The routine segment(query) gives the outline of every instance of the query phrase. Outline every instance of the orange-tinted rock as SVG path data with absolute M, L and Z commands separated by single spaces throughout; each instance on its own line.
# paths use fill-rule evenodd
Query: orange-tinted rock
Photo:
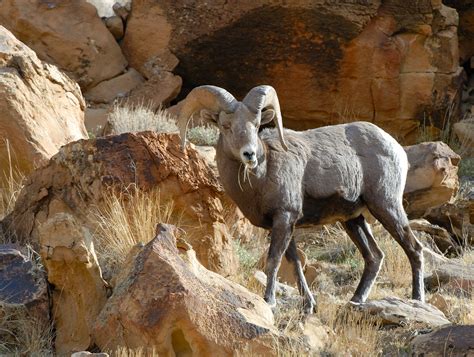
M 449 146 L 442 142 L 427 142 L 416 145 L 405 147 L 407 154 L 410 166 L 408 173 L 404 194 L 405 209 L 410 218 L 416 218 L 424 216 L 430 208 L 436 207 L 452 200 L 455 196 L 459 187 L 459 182 L 457 174 L 460 157 Z
M 169 102 L 176 98 L 181 89 L 182 81 L 181 77 L 167 71 L 160 71 L 152 76 L 150 79 L 142 83 L 134 89 L 131 92 L 127 100 L 130 105 L 144 103 L 152 110 L 155 110 L 160 107 L 169 104 Z
M 0 26 L 0 182 L 9 169 L 9 149 L 13 168 L 28 173 L 34 168 L 45 164 L 51 156 L 57 153 L 61 146 L 75 140 L 86 138 L 87 134 L 84 124 L 84 103 L 79 86 L 54 66 L 41 61 L 32 50 L 17 39 L 4 27 Z
M 84 97 L 89 101 L 97 103 L 108 103 L 117 98 L 122 98 L 135 88 L 144 82 L 144 78 L 134 68 L 130 68 L 127 72 L 111 79 L 103 81 L 96 86 L 84 93 Z
M 82 220 L 76 218 L 68 212 L 50 212 L 48 219 L 38 226 L 38 232 L 41 258 L 47 273 L 48 281 L 51 285 L 52 312 L 56 331 L 55 346 L 56 353 L 61 354 L 84 350 L 94 346 L 91 333 L 94 322 L 106 301 L 106 284 L 103 280 L 94 247 L 93 237 L 91 233 L 83 224 Z M 57 211 L 60 202 L 49 205 Z M 61 210 L 67 211 L 66 207 L 60 207 Z
M 458 30 L 459 42 L 459 52 L 460 58 L 462 62 L 468 62 L 470 58 L 474 56 L 474 2 L 471 0 L 444 0 L 443 3 L 448 6 L 455 8 L 458 12 L 459 16 L 459 26 Z
M 100 205 L 108 186 L 112 186 L 123 189 L 134 183 L 142 190 L 160 189 L 161 199 L 165 202 L 172 199 L 174 211 L 179 212 L 188 234 L 187 239 L 194 249 L 200 262 L 207 268 L 225 275 L 234 274 L 238 265 L 229 233 L 223 218 L 222 196 L 223 191 L 214 173 L 194 149 L 188 147 L 184 154 L 180 148 L 180 140 L 177 134 L 159 134 L 151 132 L 145 132 L 134 134 L 130 133 L 91 140 L 82 140 L 62 147 L 59 153 L 50 160 L 49 164 L 33 173 L 29 178 L 17 201 L 14 211 L 7 217 L 8 225 L 12 226 L 20 240 L 37 244 L 40 238 L 38 232 L 39 227 L 56 213 L 69 212 L 83 225 L 94 231 L 94 224 L 87 215 L 93 205 Z
M 130 256 L 125 269 L 120 274 L 118 284 L 99 317 L 95 327 L 95 339 L 101 350 L 115 350 L 122 346 L 130 348 L 153 347 L 160 356 L 180 355 L 193 356 L 233 356 L 239 352 L 252 355 L 275 355 L 272 347 L 279 335 L 273 325 L 273 315 L 270 308 L 260 297 L 214 273 L 207 270 L 197 261 L 193 250 L 179 250 L 176 246 L 174 227 L 169 225 L 158 225 L 155 239 L 150 242 L 135 256 Z
M 300 0 L 283 5 L 268 0 L 244 1 L 233 3 L 189 1 L 185 3 L 170 1 L 145 0 L 133 3 L 122 48 L 127 58 L 140 72 L 148 60 L 160 53 L 174 52 L 180 62 L 175 72 L 183 78 L 185 92 L 196 85 L 209 84 L 222 86 L 238 97 L 245 95 L 251 87 L 265 83 L 275 87 L 280 98 L 285 125 L 290 128 L 303 129 L 339 122 L 366 120 L 376 123 L 406 143 L 416 142 L 421 124 L 442 128 L 445 111 L 454 101 L 460 85 L 461 70 L 458 64 L 457 14 L 455 10 L 429 0 L 392 1 L 381 4 L 377 1 L 337 1 L 328 5 Z
M 115 39 L 98 16 L 96 8 L 84 0 L 50 0 L 46 1 L 26 0 L 5 0 L 0 3 L 0 23 L 8 29 L 19 39 L 35 51 L 40 59 L 53 63 L 66 72 L 84 88 L 92 87 L 102 81 L 116 76 L 124 70 L 127 63 Z

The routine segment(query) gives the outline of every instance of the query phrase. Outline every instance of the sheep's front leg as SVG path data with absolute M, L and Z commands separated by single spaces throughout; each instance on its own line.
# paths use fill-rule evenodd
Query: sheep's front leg
M 276 287 L 277 273 L 279 269 L 283 255 L 287 249 L 292 237 L 295 220 L 290 212 L 282 212 L 274 215 L 271 234 L 271 238 L 269 251 L 266 264 L 267 284 L 264 297 L 265 300 L 273 309 L 276 305 Z

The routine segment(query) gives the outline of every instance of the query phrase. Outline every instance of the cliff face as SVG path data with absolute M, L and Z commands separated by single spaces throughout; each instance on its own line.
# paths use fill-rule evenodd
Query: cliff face
M 181 60 L 175 72 L 183 77 L 185 89 L 204 84 L 212 84 L 224 87 L 237 96 L 243 96 L 253 86 L 265 83 L 275 87 L 281 100 L 286 126 L 298 129 L 305 129 L 344 121 L 365 120 L 376 123 L 406 143 L 416 141 L 419 125 L 442 128 L 449 108 L 456 107 L 456 95 L 460 86 L 461 69 L 458 65 L 457 12 L 438 1 L 378 1 L 372 0 L 319 2 L 298 0 L 290 2 L 265 0 L 230 2 L 169 1 L 144 0 L 133 3 L 122 48 L 131 65 L 140 70 L 172 52 Z

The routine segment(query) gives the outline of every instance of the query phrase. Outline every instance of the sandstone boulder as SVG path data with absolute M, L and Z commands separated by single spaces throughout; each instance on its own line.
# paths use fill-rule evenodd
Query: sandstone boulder
M 277 281 L 275 287 L 276 285 L 276 292 L 277 296 L 290 297 L 288 296 L 294 295 L 298 295 L 298 290 L 295 288 L 286 284 Z M 254 277 L 256 283 L 263 289 L 260 290 L 264 291 L 266 287 L 267 281 L 267 277 L 265 273 L 262 271 L 258 270 L 254 272 L 253 279 Z
M 111 102 L 116 98 L 122 98 L 128 95 L 129 92 L 144 82 L 144 79 L 135 69 L 131 68 L 128 71 L 121 75 L 111 79 L 103 81 L 96 86 L 85 92 L 84 96 L 88 101 L 96 103 L 107 103 Z
M 412 356 L 421 357 L 440 357 L 444 356 L 463 357 L 472 356 L 474 353 L 474 325 L 462 325 L 460 326 L 449 326 L 440 328 L 430 333 L 417 336 L 412 340 L 410 347 Z
M 416 218 L 423 217 L 430 208 L 439 206 L 452 200 L 456 194 L 459 187 L 459 182 L 457 174 L 460 157 L 449 146 L 442 142 L 428 142 L 405 147 L 410 166 L 404 193 L 405 209 L 410 218 Z
M 466 156 L 474 156 L 474 117 L 469 118 L 471 119 L 463 120 L 453 125 L 453 130 L 459 141 L 461 143 L 462 149 L 465 153 Z M 474 12 L 473 15 L 474 17 Z
M 471 57 L 474 56 L 474 2 L 471 0 L 446 0 L 442 2 L 447 5 L 456 9 L 459 15 L 459 25 L 458 29 L 459 45 L 459 55 L 462 62 L 468 62 Z
M 439 250 L 442 254 L 454 253 L 459 246 L 451 237 L 447 230 L 439 226 L 432 224 L 425 219 L 416 219 L 410 221 L 410 226 L 413 231 L 424 232 L 428 234 L 431 238 L 435 245 Z
M 449 291 L 459 296 L 474 294 L 474 266 L 464 264 L 454 261 L 449 261 L 435 268 L 432 272 L 425 277 L 425 284 L 427 289 L 432 290 L 439 288 Z
M 130 133 L 76 142 L 62 147 L 59 153 L 51 159 L 48 165 L 32 174 L 29 178 L 17 201 L 15 208 L 11 214 L 5 218 L 7 226 L 14 230 L 19 240 L 36 244 L 40 243 L 39 227 L 57 213 L 66 212 L 72 214 L 80 226 L 85 226 L 92 232 L 96 231 L 95 220 L 90 217 L 91 207 L 100 206 L 109 187 L 114 187 L 120 190 L 133 185 L 145 191 L 160 190 L 160 198 L 162 202 L 172 201 L 174 210 L 179 216 L 182 223 L 188 234 L 187 239 L 194 249 L 200 262 L 207 268 L 226 276 L 235 273 L 238 265 L 229 233 L 223 218 L 222 194 L 223 190 L 212 171 L 194 149 L 189 148 L 183 153 L 180 148 L 180 140 L 177 134 L 158 134 L 151 131 L 134 134 Z
M 131 91 L 126 101 L 132 105 L 135 104 L 144 103 L 149 106 L 151 110 L 155 110 L 162 106 L 169 104 L 169 102 L 176 98 L 181 89 L 182 81 L 181 77 L 167 71 L 160 71 L 159 73 L 154 75 Z
M 50 157 L 58 152 L 59 147 L 72 141 L 88 137 L 84 124 L 84 103 L 79 86 L 55 67 L 39 60 L 34 52 L 14 37 L 8 30 L 0 25 L 0 176 L 0 181 L 9 168 L 9 160 L 8 149 L 11 154 L 12 166 L 23 172 L 27 173 L 35 167 L 45 164 Z M 2 8 L 6 2 L 1 2 L 0 7 L 0 14 Z
M 127 64 L 119 46 L 112 35 L 98 16 L 96 8 L 84 0 L 53 0 L 49 1 L 23 0 L 5 0 L 0 3 L 0 23 L 8 29 L 19 39 L 35 51 L 41 59 L 53 63 L 66 72 L 80 84 L 81 88 L 89 88 L 104 80 L 114 77 L 123 71 Z
M 38 232 L 41 258 L 47 272 L 48 280 L 52 287 L 52 311 L 56 330 L 55 347 L 58 354 L 84 350 L 93 346 L 91 331 L 94 322 L 106 301 L 106 284 L 102 279 L 101 272 L 95 252 L 92 235 L 86 227 L 70 213 L 62 212 L 67 209 L 59 202 L 51 203 L 57 213 L 50 212 L 48 219 L 38 227 Z
M 459 199 L 452 203 L 446 203 L 440 206 L 431 208 L 428 211 L 425 216 L 427 220 L 444 228 L 454 236 L 461 245 L 474 245 L 474 191 L 472 194 L 464 199 Z
M 110 17 L 109 17 L 105 20 L 105 24 L 116 40 L 118 41 L 123 37 L 124 33 L 124 26 L 122 18 L 119 16 L 115 15 Z
M 278 335 L 273 326 L 273 317 L 270 307 L 258 296 L 214 273 L 207 270 L 197 261 L 193 250 L 177 250 L 174 227 L 169 225 L 157 225 L 157 236 L 139 252 L 125 271 L 121 272 L 119 282 L 100 315 L 95 326 L 95 338 L 98 346 L 103 350 L 114 350 L 122 346 L 133 348 L 144 346 L 154 347 L 158 354 L 166 356 L 171 355 L 202 356 L 206 355 L 231 356 L 243 351 L 255 355 L 275 355 L 271 347 Z
M 84 115 L 84 123 L 88 132 L 94 136 L 102 136 L 107 125 L 108 121 L 108 115 L 112 108 L 105 106 L 99 106 L 97 107 L 90 107 L 86 108 Z
M 450 323 L 442 312 L 433 306 L 426 303 L 422 303 L 416 300 L 404 300 L 394 297 L 388 297 L 378 300 L 370 300 L 364 303 L 357 304 L 355 303 L 350 303 L 359 310 L 372 314 L 381 318 L 383 324 L 398 325 L 405 325 L 409 323 L 416 323 L 431 327 L 442 326 Z
M 142 72 L 145 63 L 158 54 L 172 52 L 180 61 L 175 73 L 184 78 L 185 93 L 195 86 L 210 83 L 224 87 L 237 97 L 242 97 L 254 86 L 266 83 L 276 87 L 281 102 L 285 127 L 303 129 L 341 122 L 357 120 L 366 120 L 376 123 L 406 143 L 414 143 L 419 135 L 418 129 L 425 118 L 430 129 L 436 136 L 443 126 L 444 113 L 456 101 L 462 70 L 458 64 L 457 12 L 438 1 L 358 1 L 312 2 L 301 0 L 285 3 L 268 0 L 246 1 L 235 3 L 189 1 L 178 4 L 171 0 L 145 0 L 133 2 L 122 47 L 125 55 L 133 67 Z
M 49 326 L 49 307 L 47 286 L 45 274 L 26 254 L 19 250 L 19 247 L 11 244 L 0 245 L 0 303 L 10 306 L 24 306 L 32 317 L 45 322 Z M 0 315 L 2 312 L 2 308 L 0 308 Z

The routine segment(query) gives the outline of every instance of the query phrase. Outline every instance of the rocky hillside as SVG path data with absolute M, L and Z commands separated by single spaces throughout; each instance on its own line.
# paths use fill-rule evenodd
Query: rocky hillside
M 474 1 L 429 0 L 241 1 L 96 0 L 0 0 L 0 355 L 223 356 L 466 356 L 474 353 L 474 11 Z M 367 216 L 386 259 L 367 303 L 348 303 L 364 270 L 364 261 L 341 224 L 297 229 L 294 234 L 305 277 L 317 302 L 316 312 L 304 317 L 293 268 L 285 259 L 278 272 L 277 305 L 273 310 L 262 298 L 266 283 L 264 269 L 269 246 L 268 232 L 252 225 L 223 190 L 215 160 L 218 129 L 195 117 L 187 133 L 192 144 L 182 151 L 176 121 L 189 90 L 204 83 L 221 86 L 240 99 L 255 85 L 268 84 L 276 88 L 282 109 L 284 126 L 299 130 L 358 120 L 374 122 L 403 143 L 410 165 L 403 200 L 412 230 L 424 245 L 426 304 L 411 299 L 410 265 L 400 247 L 371 215 Z

